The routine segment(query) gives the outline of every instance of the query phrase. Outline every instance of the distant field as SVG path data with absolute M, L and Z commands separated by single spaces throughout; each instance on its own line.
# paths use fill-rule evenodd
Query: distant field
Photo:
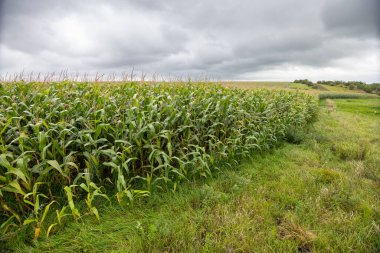
M 290 82 L 269 82 L 265 81 L 259 82 L 261 81 L 255 82 L 244 82 L 234 81 L 232 82 L 220 82 L 223 86 L 232 88 L 249 89 L 267 88 L 270 89 L 293 89 L 310 90 L 311 88 L 304 84 L 297 84 Z
M 360 90 L 356 90 L 354 91 L 349 89 L 345 87 L 339 86 L 322 85 L 320 86 L 322 86 L 328 90 L 329 91 L 335 92 L 339 92 L 356 93 L 365 93 L 364 91 Z
M 235 81 L 231 82 L 220 82 L 221 85 L 227 87 L 231 88 L 248 89 L 260 89 L 283 90 L 295 90 L 315 95 L 326 94 L 332 98 L 336 97 L 337 99 L 341 94 L 341 98 L 348 98 L 351 94 L 353 98 L 355 95 L 359 98 L 362 96 L 369 98 L 371 97 L 375 98 L 379 98 L 379 96 L 372 94 L 368 94 L 361 90 L 351 90 L 345 87 L 337 86 L 321 85 L 322 89 L 314 89 L 304 84 L 299 83 L 287 82 L 274 82 L 258 81 L 244 82 Z

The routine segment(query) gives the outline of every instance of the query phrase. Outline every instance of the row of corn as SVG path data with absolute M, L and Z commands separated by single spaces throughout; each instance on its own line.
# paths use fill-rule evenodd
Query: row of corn
M 0 227 L 3 237 L 23 225 L 32 226 L 35 240 L 43 233 L 47 235 L 62 225 L 62 219 L 72 218 L 79 219 L 85 214 L 90 214 L 99 219 L 97 206 L 112 199 L 132 204 L 136 198 L 147 196 L 153 189 L 166 188 L 175 189 L 181 180 L 209 176 L 222 165 L 246 155 L 255 150 L 266 150 L 283 138 L 289 128 L 303 128 L 315 115 L 317 106 L 314 97 L 301 93 L 281 91 L 228 89 L 217 85 L 184 83 L 180 84 L 102 83 L 75 83 L 67 81 L 53 84 L 29 83 L 13 83 L 0 86 Z

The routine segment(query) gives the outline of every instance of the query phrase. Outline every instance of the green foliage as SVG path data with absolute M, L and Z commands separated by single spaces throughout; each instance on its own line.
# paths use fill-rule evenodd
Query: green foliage
M 324 81 L 317 81 L 317 84 L 322 84 L 332 86 L 340 86 L 345 87 L 351 90 L 353 90 L 355 89 L 364 91 L 368 93 L 372 93 L 375 94 L 380 95 L 380 83 L 376 83 L 368 84 L 364 82 L 358 81 L 346 81 L 348 82 L 342 81 L 328 81 L 322 80 Z
M 324 99 L 356 99 L 373 98 L 377 98 L 377 96 L 367 94 L 351 93 L 320 93 L 319 95 L 319 99 L 323 100 Z
M 313 84 L 313 82 L 307 79 L 297 79 L 293 81 L 295 82 L 293 83 L 298 83 L 305 84 L 309 86 Z
M 13 236 L 8 245 L 0 244 L 0 248 L 14 252 L 212 252 L 379 252 L 380 246 L 379 236 L 380 212 L 380 176 L 379 172 L 380 156 L 380 132 L 376 130 L 380 125 L 380 116 L 355 111 L 358 103 L 370 110 L 374 106 L 380 106 L 380 99 L 350 101 L 336 100 L 336 110 L 329 112 L 322 102 L 318 119 L 307 131 L 301 145 L 284 144 L 270 152 L 260 153 L 252 153 L 249 158 L 239 159 L 239 163 L 230 168 L 224 160 L 220 167 L 222 171 L 208 178 L 200 180 L 189 180 L 182 183 L 174 194 L 170 189 L 163 192 L 153 192 L 149 198 L 129 206 L 113 204 L 101 209 L 101 223 L 92 216 L 81 219 L 81 223 L 72 221 L 67 217 L 69 226 L 48 239 L 42 237 L 32 244 L 24 241 L 26 236 L 23 232 Z M 364 160 L 344 160 L 331 151 L 331 147 L 343 141 L 369 143 L 372 150 Z M 71 212 L 68 206 L 61 215 Z
M 341 177 L 340 173 L 331 169 L 317 169 L 315 172 L 317 179 L 317 181 L 323 183 L 327 184 L 332 183 L 339 179 Z
M 324 88 L 322 86 L 307 79 L 297 79 L 292 83 L 304 84 L 313 89 L 319 89 L 324 90 Z
M 312 96 L 294 92 L 258 90 L 254 91 L 231 89 L 211 85 L 197 84 L 154 85 L 127 83 L 118 85 L 109 84 L 74 83 L 67 81 L 59 83 L 46 84 L 34 83 L 16 83 L 3 87 L 0 91 L 0 202 L 3 210 L 0 214 L 0 222 L 7 224 L 37 224 L 35 229 L 41 229 L 42 222 L 52 203 L 57 203 L 55 211 L 58 220 L 48 226 L 47 235 L 55 225 L 61 225 L 61 217 L 69 215 L 65 212 L 67 206 L 76 221 L 84 214 L 91 214 L 100 220 L 96 199 L 126 201 L 132 205 L 135 199 L 146 197 L 154 189 L 165 187 L 175 189 L 178 183 L 185 179 L 211 176 L 217 169 L 216 163 L 225 160 L 231 160 L 244 156 L 253 150 L 266 150 L 283 138 L 289 127 L 302 127 L 312 120 L 316 112 L 316 101 Z M 80 208 L 77 203 L 86 202 L 87 211 Z M 13 226 L 6 225 L 4 232 Z
M 295 127 L 288 127 L 285 134 L 285 140 L 290 143 L 296 144 L 300 144 L 304 139 L 305 137 L 305 131 L 302 129 Z

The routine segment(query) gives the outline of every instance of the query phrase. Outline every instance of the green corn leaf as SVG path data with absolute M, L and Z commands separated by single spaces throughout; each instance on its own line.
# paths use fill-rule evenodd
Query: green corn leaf
M 0 157 L 0 165 L 6 168 L 6 169 L 10 170 L 14 169 L 11 165 L 6 158 L 8 157 L 12 157 L 11 155 L 7 154 L 1 154 Z
M 3 134 L 8 127 L 12 121 L 12 118 L 9 118 L 5 124 L 0 132 L 0 136 Z
M 55 169 L 62 175 L 64 175 L 64 174 L 59 164 L 56 160 L 48 160 L 47 163 L 53 167 Z
M 16 217 L 13 215 L 10 217 L 4 222 L 0 225 L 0 231 L 4 234 L 6 234 L 9 229 L 9 227 L 13 226 L 17 227 L 17 226 L 13 221 L 13 219 Z
M 52 201 L 47 205 L 45 206 L 43 214 L 40 221 L 42 224 L 44 220 L 45 220 L 46 216 L 48 213 L 50 209 L 50 206 L 57 201 Z
M 98 211 L 96 207 L 91 207 L 91 210 L 93 214 L 94 214 L 98 221 L 100 221 L 100 219 Z
M 26 219 L 25 221 L 24 219 L 23 225 L 26 225 L 34 222 L 38 222 L 38 220 L 36 219 Z
M 34 215 L 37 216 L 38 216 L 39 208 L 40 208 L 39 199 L 39 195 L 37 195 L 35 201 L 33 208 L 34 206 Z
M 9 184 L 2 188 L 2 192 L 3 191 L 11 192 L 23 195 L 27 194 L 22 190 L 22 189 L 20 185 L 17 180 L 15 180 L 9 183 Z
M 87 192 L 90 192 L 89 188 L 87 187 L 88 186 L 83 183 L 82 182 L 79 186 Z
M 46 237 L 49 237 L 50 234 L 52 229 L 58 224 L 56 223 L 51 224 L 48 228 L 46 233 Z
M 25 184 L 29 185 L 30 182 L 29 181 L 27 178 L 27 177 L 22 170 L 11 167 L 9 169 L 8 167 L 8 172 L 4 173 L 7 174 L 13 174 L 15 175 L 22 180 Z
M 69 186 L 65 186 L 64 189 L 65 190 L 69 205 L 70 208 L 75 219 L 80 217 L 80 214 L 78 210 L 75 206 L 73 198 L 73 196 L 71 188 L 76 186 L 77 185 L 73 185 Z

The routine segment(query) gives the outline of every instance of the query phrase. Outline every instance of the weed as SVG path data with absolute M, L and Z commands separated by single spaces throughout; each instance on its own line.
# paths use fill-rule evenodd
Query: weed
M 332 183 L 341 178 L 341 174 L 338 172 L 331 169 L 316 169 L 315 172 L 317 178 L 317 182 L 320 182 L 324 184 L 328 184 Z

